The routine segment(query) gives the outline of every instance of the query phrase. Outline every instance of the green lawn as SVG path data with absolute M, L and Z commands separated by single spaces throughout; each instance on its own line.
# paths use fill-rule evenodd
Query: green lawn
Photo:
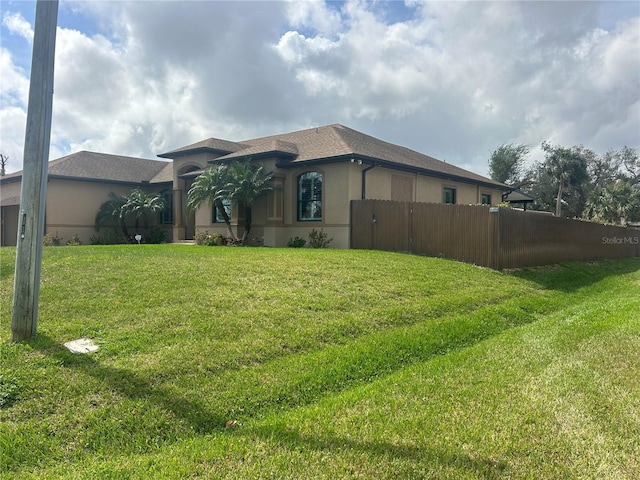
M 44 248 L 37 337 L 17 345 L 9 342 L 15 249 L 0 248 L 0 404 L 0 470 L 2 478 L 105 478 L 326 479 L 349 478 L 400 479 L 580 478 L 631 479 L 640 477 L 640 258 L 559 265 L 503 273 L 440 259 L 372 251 L 133 245 Z M 87 355 L 71 354 L 62 343 L 82 337 L 93 338 L 101 350 Z

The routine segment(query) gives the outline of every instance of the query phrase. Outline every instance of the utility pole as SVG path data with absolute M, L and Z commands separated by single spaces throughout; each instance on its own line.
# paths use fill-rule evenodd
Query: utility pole
M 42 245 L 44 233 L 44 223 L 53 95 L 54 63 L 58 5 L 58 0 L 37 0 L 36 7 L 33 48 L 26 128 L 16 255 L 11 337 L 12 341 L 20 341 L 35 335 L 37 323 Z

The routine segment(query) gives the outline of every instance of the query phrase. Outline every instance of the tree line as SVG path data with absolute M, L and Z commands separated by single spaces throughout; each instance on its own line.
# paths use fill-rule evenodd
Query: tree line
M 533 209 L 552 212 L 557 216 L 582 219 L 601 223 L 620 224 L 640 221 L 640 163 L 637 150 L 626 146 L 619 150 L 611 150 L 601 155 L 581 145 L 569 148 L 544 141 L 541 146 L 544 156 L 544 160 L 528 164 L 530 146 L 525 144 L 502 144 L 491 153 L 489 160 L 489 173 L 492 179 L 510 185 L 534 198 Z

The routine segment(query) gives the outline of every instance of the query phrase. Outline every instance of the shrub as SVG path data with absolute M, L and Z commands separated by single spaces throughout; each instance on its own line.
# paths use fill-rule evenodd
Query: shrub
M 79 238 L 77 233 L 71 237 L 71 239 L 66 242 L 66 245 L 71 246 L 77 246 L 82 244 L 82 243 Z
M 43 238 L 43 246 L 60 246 L 62 243 L 62 237 L 58 237 L 57 233 L 57 231 L 55 235 L 50 233 L 45 234 Z
M 309 234 L 309 248 L 327 248 L 329 244 L 334 238 L 328 238 L 328 234 L 324 233 L 322 228 L 318 231 L 319 230 L 313 229 Z
M 306 240 L 297 236 L 288 240 L 287 247 L 294 248 L 301 248 L 305 246 L 306 244 Z
M 101 234 L 97 236 L 93 235 L 89 238 L 92 245 L 105 245 L 122 244 L 127 243 L 123 237 L 116 229 L 112 228 L 104 229 Z
M 229 243 L 227 239 L 222 235 L 218 233 L 210 233 L 207 231 L 202 232 L 197 232 L 194 238 L 196 245 L 213 246 L 218 246 L 225 245 Z
M 167 231 L 157 226 L 153 226 L 150 231 L 146 238 L 146 243 L 153 244 L 159 244 L 165 242 Z

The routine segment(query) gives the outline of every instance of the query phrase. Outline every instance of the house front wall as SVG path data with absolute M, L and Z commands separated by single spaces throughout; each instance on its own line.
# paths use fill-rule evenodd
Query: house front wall
M 422 174 L 403 172 L 377 166 L 366 173 L 366 199 L 391 200 L 433 203 L 442 203 L 444 188 L 453 188 L 456 192 L 456 204 L 482 204 L 482 194 L 490 195 L 492 204 L 500 203 L 502 191 L 497 189 L 492 189 L 473 184 L 427 176 Z
M 318 165 L 295 166 L 288 168 L 277 168 L 277 158 L 262 159 L 266 172 L 272 172 L 274 179 L 274 191 L 256 201 L 252 209 L 252 225 L 250 240 L 252 244 L 271 246 L 285 246 L 289 240 L 298 237 L 307 239 L 312 230 L 321 230 L 334 240 L 329 245 L 334 248 L 350 248 L 350 201 L 362 198 L 363 190 L 366 199 L 376 199 L 441 203 L 443 199 L 443 189 L 447 187 L 456 189 L 456 204 L 481 204 L 482 194 L 490 195 L 492 203 L 500 203 L 502 192 L 466 183 L 449 181 L 423 175 L 363 164 L 348 160 Z M 96 214 L 111 192 L 120 195 L 129 193 L 138 185 L 51 178 L 48 183 L 45 232 L 61 238 L 64 243 L 77 235 L 83 244 L 91 243 L 91 236 L 100 234 L 95 229 Z M 193 179 L 180 178 L 184 173 L 209 168 L 209 160 L 216 158 L 215 154 L 198 154 L 178 158 L 173 165 L 173 186 L 146 185 L 145 190 L 159 193 L 166 189 L 172 190 L 173 204 L 173 224 L 168 226 L 167 241 L 173 241 L 192 238 L 197 231 L 216 232 L 228 237 L 227 225 L 214 222 L 211 206 L 206 202 L 193 215 L 186 212 L 187 194 Z M 322 220 L 302 221 L 297 218 L 298 179 L 302 174 L 313 171 L 322 174 Z M 0 235 L 3 245 L 15 245 L 20 191 L 20 182 L 3 184 L 1 191 L 2 225 Z M 244 211 L 233 203 L 231 214 L 232 227 L 238 236 L 244 231 Z
M 298 237 L 306 239 L 313 229 L 321 230 L 333 239 L 329 246 L 335 248 L 350 248 L 350 201 L 362 198 L 364 176 L 364 191 L 366 199 L 376 199 L 441 203 L 443 199 L 443 189 L 447 187 L 456 189 L 456 204 L 480 204 L 483 194 L 491 195 L 491 203 L 500 203 L 501 191 L 461 182 L 449 181 L 418 174 L 399 171 L 378 166 L 372 168 L 368 165 L 347 161 L 295 168 L 278 169 L 274 158 L 263 160 L 266 172 L 272 172 L 277 186 L 276 191 L 257 200 L 252 209 L 252 225 L 250 235 L 250 243 L 268 246 L 285 246 L 289 240 Z M 322 173 L 322 221 L 299 221 L 297 217 L 297 186 L 299 175 L 312 171 Z M 200 207 L 196 214 L 196 230 L 228 235 L 227 225 L 213 222 L 212 209 L 208 204 Z M 243 213 L 233 204 L 231 222 L 237 236 L 243 233 Z M 268 212 L 281 211 L 277 218 Z
M 45 213 L 45 233 L 60 238 L 63 244 L 75 236 L 84 244 L 90 244 L 93 236 L 99 235 L 95 228 L 96 217 L 101 205 L 109 199 L 109 193 L 113 192 L 118 196 L 130 193 L 137 185 L 50 178 L 47 184 L 47 196 Z M 17 215 L 19 210 L 20 190 L 20 182 L 2 185 L 3 224 L 2 239 L 4 245 L 16 245 L 17 225 Z M 145 190 L 159 193 L 164 188 L 159 186 L 149 186 Z
M 359 188 L 360 170 L 350 163 L 337 163 L 284 169 L 276 167 L 276 160 L 272 158 L 263 160 L 265 172 L 271 172 L 274 178 L 275 188 L 271 193 L 258 199 L 252 207 L 252 224 L 249 239 L 251 244 L 270 246 L 286 246 L 288 241 L 296 236 L 307 239 L 312 229 L 321 230 L 333 239 L 330 246 L 336 248 L 349 248 L 349 200 L 359 198 L 355 187 Z M 297 215 L 297 184 L 299 176 L 307 172 L 319 172 L 322 176 L 322 221 L 299 221 Z M 222 234 L 228 236 L 227 226 L 222 223 L 214 223 L 212 209 L 208 203 L 199 208 L 196 213 L 196 231 Z M 244 213 L 234 202 L 232 206 L 231 224 L 235 234 L 239 236 L 243 233 Z
M 129 185 L 108 184 L 97 182 L 89 182 L 59 179 L 50 179 L 47 186 L 47 204 L 45 216 L 45 233 L 57 236 L 65 243 L 76 235 L 84 245 L 91 243 L 91 237 L 98 234 L 95 228 L 96 217 L 101 205 L 109 199 L 109 193 L 112 192 L 119 196 L 130 193 L 133 187 Z

